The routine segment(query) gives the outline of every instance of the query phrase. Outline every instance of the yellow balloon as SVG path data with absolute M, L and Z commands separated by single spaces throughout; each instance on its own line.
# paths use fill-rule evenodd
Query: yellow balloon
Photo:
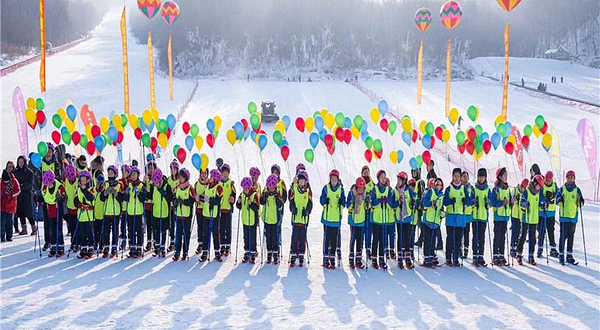
M 277 123 L 274 128 L 277 131 L 281 131 L 279 132 L 284 133 L 285 129 L 285 124 L 282 122 L 277 122 Z
M 500 123 L 504 123 L 505 121 L 504 116 L 500 115 L 498 115 L 495 120 L 494 123 L 495 126 L 499 125 Z
M 535 136 L 535 137 L 539 138 L 541 134 L 541 132 L 540 132 L 538 127 L 536 125 L 532 125 L 533 129 L 533 133 Z
M 428 122 L 424 120 L 422 121 L 421 122 L 419 126 L 420 130 L 423 135 L 426 134 L 425 127 L 427 123 Z
M 161 148 L 166 149 L 168 143 L 168 139 L 165 133 L 159 133 L 158 138 L 158 142 L 161 147 Z
M 116 114 L 115 114 L 112 119 L 112 122 L 116 129 L 122 127 L 122 119 L 120 115 Z
M 159 123 L 158 122 L 160 118 L 159 116 L 160 116 L 158 109 L 154 108 L 151 109 L 152 118 L 154 119 L 155 123 Z
M 390 161 L 394 164 L 396 164 L 398 160 L 398 155 L 397 151 L 391 151 L 389 155 Z
M 200 155 L 201 159 L 201 170 L 203 170 L 203 171 L 207 169 L 209 161 L 208 156 L 204 153 L 203 153 Z
M 233 129 L 229 129 L 226 133 L 226 137 L 228 142 L 233 146 L 236 141 L 236 135 L 234 130 Z
M 72 121 L 68 117 L 64 120 L 64 124 L 67 129 L 70 133 L 72 133 L 75 127 L 75 123 Z
M 512 146 L 516 146 L 516 140 L 515 136 L 511 134 L 507 139 L 506 141 L 508 142 L 506 143 L 510 142 L 514 145 Z
M 199 135 L 195 138 L 195 145 L 198 150 L 201 150 L 204 142 L 203 138 Z
M 220 117 L 221 116 L 215 116 L 213 119 L 215 123 L 215 130 L 218 131 L 221 127 L 222 121 Z
M 482 158 L 483 154 L 482 152 L 480 153 L 475 152 L 474 155 L 475 160 L 478 161 Z
M 450 134 L 449 130 L 445 129 L 442 134 L 442 139 L 444 143 L 448 143 L 448 142 L 450 139 Z
M 327 114 L 328 114 L 328 110 L 324 108 L 324 109 L 321 110 L 320 113 L 323 118 L 324 120 Z
M 413 130 L 411 121 L 410 120 L 408 117 L 404 117 L 406 118 L 402 119 L 401 125 L 404 132 L 411 133 L 412 133 Z
M 370 113 L 370 117 L 373 122 L 373 123 L 377 124 L 379 120 L 380 114 L 380 113 L 377 107 L 372 108 L 372 109 Z
M 66 112 L 64 108 L 59 108 L 57 111 L 57 113 L 61 118 L 62 119 L 64 120 L 66 116 Z
M 325 117 L 324 116 L 324 121 L 325 125 L 330 129 L 328 130 L 332 130 L 333 126 L 335 122 L 335 116 L 331 113 L 327 113 Z
M 305 128 L 308 133 L 312 132 L 314 128 L 314 121 L 313 117 L 310 116 L 306 118 L 305 123 Z
M 352 126 L 351 129 L 352 137 L 353 135 L 354 139 L 358 139 L 360 136 L 360 132 L 356 126 Z
M 36 107 L 36 102 L 34 98 L 30 97 L 29 97 L 26 102 L 27 107 L 30 108 L 35 109 Z
M 25 112 L 25 116 L 28 123 L 32 126 L 34 125 L 37 120 L 36 113 L 33 109 L 34 108 L 28 108 Z
M 552 137 L 549 133 L 545 133 L 542 138 L 542 144 L 546 150 L 550 149 L 550 148 L 552 144 Z
M 131 128 L 135 130 L 136 129 L 139 127 L 139 121 L 138 117 L 134 114 L 131 114 L 129 117 L 129 123 Z
M 93 136 L 91 131 L 92 125 L 89 125 L 85 126 L 85 135 L 89 138 L 87 139 L 91 141 L 93 140 Z
M 106 133 L 109 128 L 110 124 L 108 118 L 104 117 L 103 116 L 100 120 L 100 127 L 103 133 Z
M 449 114 L 449 119 L 451 124 L 454 125 L 456 122 L 459 116 L 459 113 L 457 109 L 456 108 L 452 108 Z
M 142 116 L 143 122 L 144 122 L 146 126 L 148 126 L 152 123 L 153 117 L 151 112 L 149 111 L 151 110 L 144 110 L 143 114 L 142 112 Z

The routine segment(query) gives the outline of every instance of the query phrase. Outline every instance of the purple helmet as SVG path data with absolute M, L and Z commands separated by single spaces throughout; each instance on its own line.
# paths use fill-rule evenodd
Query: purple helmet
M 88 180 L 91 180 L 91 175 L 89 171 L 85 170 L 80 172 L 78 177 L 80 178 L 84 177 Z
M 152 176 L 152 182 L 156 185 L 160 184 L 162 182 L 163 176 L 162 171 L 158 168 L 157 168 L 153 171 Z
M 141 172 L 140 171 L 138 167 L 134 166 L 133 166 L 129 168 L 129 173 L 131 174 L 135 172 L 139 175 L 137 176 L 139 176 Z
M 109 170 L 110 171 L 114 171 L 112 172 L 115 173 L 115 177 L 116 175 L 117 177 L 119 172 L 118 169 L 115 165 L 109 165 L 107 169 L 107 174 Z
M 296 172 L 297 172 L 301 170 L 306 170 L 306 168 L 304 164 L 302 163 L 298 163 L 296 167 Z
M 53 143 L 49 142 L 47 143 L 48 149 L 48 150 L 53 152 L 55 151 L 55 147 Z
M 260 176 L 261 172 L 260 171 L 257 167 L 251 167 L 249 171 L 249 175 L 252 177 L 256 177 Z
M 121 167 L 121 170 L 124 174 L 125 172 L 130 173 L 131 171 L 131 167 L 129 165 L 125 164 L 124 163 Z
M 55 175 L 54 172 L 50 171 L 47 171 L 43 173 L 42 177 L 42 181 L 44 186 L 50 186 L 54 183 L 55 179 Z
M 275 189 L 279 181 L 279 179 L 276 174 L 272 174 L 267 178 L 266 185 L 268 189 Z
M 252 180 L 250 177 L 244 177 L 241 182 L 241 187 L 244 189 L 250 189 L 252 186 L 253 185 Z
M 222 178 L 221 172 L 220 172 L 216 169 L 214 169 L 210 171 L 210 177 L 214 179 L 214 180 L 219 182 L 223 179 Z
M 226 163 L 225 163 L 220 167 L 220 171 L 222 172 L 226 170 L 228 172 L 230 172 L 230 166 Z
M 299 173 L 298 171 L 297 177 L 298 175 L 298 179 L 302 177 L 303 178 L 308 181 L 309 181 L 309 177 L 306 171 L 300 171 Z
M 179 175 L 183 177 L 186 181 L 189 180 L 190 176 L 190 171 L 185 168 L 181 168 L 179 171 Z
M 272 173 L 276 170 L 278 175 L 282 174 L 281 173 L 281 170 L 279 165 L 275 164 L 274 163 L 271 167 L 271 171 Z
M 65 167 L 65 177 L 69 180 L 75 180 L 77 176 L 77 174 L 74 166 L 70 164 L 69 165 Z
M 170 165 L 170 168 L 175 168 L 173 169 L 179 170 L 180 165 L 179 164 L 176 160 L 173 160 Z

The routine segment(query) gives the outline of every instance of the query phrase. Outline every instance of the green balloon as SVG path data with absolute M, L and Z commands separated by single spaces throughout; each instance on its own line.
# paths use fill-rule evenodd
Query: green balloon
M 425 131 L 427 135 L 432 136 L 433 136 L 435 127 L 434 126 L 431 122 L 428 122 L 425 127 Z
M 505 137 L 506 131 L 506 125 L 505 127 L 504 123 L 500 123 L 496 128 L 497 133 L 498 132 L 501 137 Z
M 528 136 L 529 138 L 532 133 L 533 132 L 532 127 L 531 125 L 527 124 L 524 128 L 524 134 Z
M 273 140 L 276 144 L 277 146 L 281 146 L 281 145 L 283 138 L 282 133 L 280 131 L 276 130 L 273 134 Z
M 373 146 L 373 140 L 369 135 L 365 140 L 365 145 L 367 149 L 371 149 Z
M 440 127 L 442 127 L 445 131 L 447 129 L 445 124 L 441 124 Z
M 142 139 L 142 143 L 144 146 L 149 148 L 151 144 L 151 139 L 149 134 L 148 133 L 144 133 L 142 136 L 141 141 Z
M 166 120 L 164 119 L 159 119 L 157 126 L 159 132 L 164 133 L 168 130 L 168 124 Z
M 476 136 L 479 137 L 482 135 L 483 131 L 482 125 L 478 124 L 475 126 L 476 134 L 477 132 Z
M 397 129 L 397 125 L 396 121 L 392 120 L 389 124 L 388 129 L 391 135 L 393 136 L 395 133 Z
M 353 120 L 354 126 L 360 131 L 363 125 L 363 119 L 361 115 L 356 115 Z
M 192 126 L 190 128 L 190 134 L 191 134 L 193 138 L 195 138 L 197 137 L 199 132 L 199 128 L 197 124 L 192 124 Z
M 88 141 L 88 137 L 85 135 L 81 135 L 81 138 L 79 144 L 81 147 L 86 148 L 87 146 Z
M 477 154 L 479 154 L 483 151 L 482 144 L 483 143 L 477 143 L 475 146 L 475 150 Z
M 376 139 L 373 144 L 373 146 L 376 152 L 380 152 L 382 149 L 382 143 L 380 139 Z
M 458 145 L 462 146 L 464 144 L 465 138 L 465 133 L 463 131 L 459 131 L 456 135 L 456 138 Z
M 122 122 L 122 127 L 126 127 L 127 123 L 128 123 L 128 119 L 126 115 L 124 114 L 119 115 L 121 116 Z
M 305 150 L 304 154 L 305 160 L 312 164 L 314 159 L 314 153 L 312 149 L 309 148 Z
M 416 158 L 418 166 L 418 168 L 421 168 L 423 164 L 423 160 L 421 155 L 418 155 L 414 158 Z
M 253 113 L 250 118 L 251 124 L 254 130 L 257 130 L 260 125 L 260 120 L 259 116 L 255 113 Z
M 113 141 L 109 138 L 107 134 L 106 134 L 102 135 L 102 136 L 105 142 L 105 145 L 112 145 Z
M 468 116 L 474 123 L 477 119 L 478 113 L 478 109 L 473 105 L 472 105 L 468 107 L 467 114 Z
M 248 111 L 251 114 L 255 114 L 253 113 L 257 112 L 257 107 L 256 103 L 252 102 L 249 102 L 247 107 Z
M 338 112 L 335 116 L 335 122 L 338 127 L 344 127 L 345 117 L 341 112 Z
M 66 145 L 70 145 L 71 141 L 72 141 L 72 137 L 68 130 L 63 130 L 61 134 L 62 140 Z
M 219 134 L 219 131 L 217 130 L 215 130 L 214 133 L 212 133 L 215 140 L 216 140 Z
M 46 144 L 47 143 L 42 141 L 38 143 L 37 148 L 38 153 L 42 158 L 45 157 L 48 151 L 48 145 Z
M 41 98 L 37 98 L 36 103 L 36 109 L 39 110 L 43 110 L 45 106 L 44 102 Z
M 177 157 L 177 152 L 179 148 L 180 150 L 181 146 L 178 144 L 176 144 L 173 148 L 173 154 L 176 159 Z
M 321 116 L 321 113 L 319 111 L 315 111 L 313 114 L 313 119 L 317 119 L 316 118 Z
M 542 115 L 538 115 L 535 119 L 535 125 L 540 129 L 542 129 L 544 125 L 545 121 L 544 117 Z
M 59 114 L 54 114 L 52 117 L 52 122 L 53 124 L 57 129 L 61 127 L 62 123 L 62 119 Z

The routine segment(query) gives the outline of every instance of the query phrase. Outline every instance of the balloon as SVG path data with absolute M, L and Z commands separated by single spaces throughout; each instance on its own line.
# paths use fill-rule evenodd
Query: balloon
M 31 156 L 30 160 L 33 165 L 37 168 L 39 169 L 41 166 L 42 162 L 42 158 L 39 154 L 35 153 L 34 152 Z
M 545 122 L 542 128 L 539 129 L 539 130 L 541 134 L 545 134 L 547 132 L 548 126 L 547 122 Z
M 88 153 L 90 156 L 94 154 L 96 150 L 96 149 L 95 145 L 93 141 L 89 141 L 86 146 L 86 149 Z
M 389 155 L 390 160 L 393 164 L 397 164 L 398 160 L 398 155 L 397 151 L 391 151 Z
M 305 121 L 305 127 L 307 132 L 312 132 L 315 127 L 315 122 L 313 117 L 307 117 Z
M 383 118 L 380 122 L 380 126 L 384 132 L 387 132 L 389 124 L 387 120 L 388 119 Z
M 151 143 L 151 139 L 149 134 L 148 133 L 144 133 L 141 137 L 142 144 L 146 147 L 150 147 Z
M 465 133 L 463 131 L 459 131 L 456 135 L 456 140 L 458 144 L 462 146 L 464 144 L 465 138 Z
M 452 125 L 455 125 L 456 121 L 457 122 L 459 115 L 459 113 L 457 109 L 456 108 L 452 108 L 449 114 L 449 120 Z
M 279 131 L 274 131 L 273 136 L 273 141 L 277 146 L 281 146 L 282 140 L 283 140 L 283 136 L 281 132 Z
M 178 5 L 173 1 L 165 1 L 164 5 L 162 7 L 161 12 L 161 16 L 164 22 L 170 27 L 177 21 L 180 15 L 180 10 Z
M 34 129 L 37 123 L 37 118 L 36 113 L 32 108 L 28 108 L 25 112 L 25 116 L 29 126 L 33 129 Z
M 140 140 L 142 136 L 142 132 L 141 127 L 140 129 L 139 127 L 134 130 L 134 135 L 136 138 L 136 139 Z
M 353 125 L 352 121 L 349 117 L 345 117 L 344 121 L 344 125 L 343 127 L 347 129 L 350 129 Z
M 79 144 L 81 140 L 81 136 L 79 132 L 77 131 L 76 131 L 72 133 L 71 138 L 74 145 L 78 145 Z
M 403 119 L 402 118 L 401 125 L 404 132 L 412 133 L 413 127 L 412 129 L 412 124 L 409 118 L 407 117 Z
M 333 145 L 333 136 L 331 134 L 327 134 L 324 138 L 324 143 L 327 148 L 331 148 Z
M 310 144 L 313 149 L 317 146 L 319 141 L 319 137 L 317 133 L 314 132 L 310 134 L 309 139 Z
M 529 136 L 525 135 L 523 135 L 521 139 L 521 143 L 523 147 L 526 151 L 528 151 L 530 144 L 530 140 Z
M 54 144 L 59 144 L 61 139 L 61 133 L 60 133 L 57 131 L 53 131 L 51 134 L 52 142 L 53 140 Z
M 99 153 L 103 153 L 102 152 L 106 145 L 106 142 L 102 135 L 95 137 L 94 141 L 93 141 L 95 146 Z
M 441 140 L 442 138 L 443 128 L 439 126 L 437 128 L 436 126 L 434 133 L 435 137 L 436 137 Z
M 400 163 L 403 159 L 403 157 L 404 155 L 402 150 L 398 150 L 397 152 L 398 158 L 397 163 Z
M 185 162 L 186 156 L 187 155 L 185 149 L 181 148 L 180 147 L 177 151 L 177 157 L 178 161 L 182 164 Z
M 248 112 L 251 114 L 253 114 L 257 112 L 257 107 L 256 103 L 252 102 L 249 102 L 247 106 Z
M 345 117 L 341 112 L 338 112 L 335 116 L 335 124 L 339 127 L 344 127 Z
M 375 139 L 373 143 L 373 148 L 376 152 L 380 152 L 382 149 L 382 141 L 379 139 Z
M 75 128 L 75 123 L 68 118 L 67 117 L 64 121 L 65 128 L 70 132 L 73 132 Z
M 53 125 L 57 128 L 61 128 L 59 127 L 61 126 L 63 121 L 59 114 L 54 114 L 52 117 L 52 121 Z
M 109 121 L 106 117 L 102 117 L 100 120 L 100 127 L 102 131 L 102 133 L 106 133 L 110 125 Z
M 458 145 L 457 143 L 457 150 L 462 154 L 464 154 L 464 152 L 466 148 L 466 146 L 464 145 Z
M 174 115 L 173 114 L 169 114 L 166 119 L 167 125 L 169 130 L 170 128 L 171 132 L 174 128 L 176 124 L 176 119 Z
M 419 130 L 420 130 L 422 134 L 426 134 L 426 130 L 424 129 L 426 129 L 427 121 L 424 120 L 420 122 L 419 126 Z
M 538 137 L 542 134 L 541 133 L 539 129 L 537 126 L 533 126 L 533 132 L 534 136 L 540 138 Z
M 289 127 L 290 127 L 291 121 L 290 117 L 288 115 L 284 115 L 282 118 L 283 123 L 284 121 L 285 127 L 286 132 Z
M 416 170 L 419 169 L 418 162 L 414 157 L 409 160 L 409 166 L 410 166 L 412 170 Z
M 430 135 L 428 136 L 433 136 L 434 132 L 434 125 L 430 122 L 425 125 L 425 134 Z
M 389 122 L 389 127 L 388 129 L 391 135 L 393 136 L 395 133 L 397 129 L 397 125 L 396 121 L 392 120 L 393 121 Z
M 477 133 L 475 129 L 471 128 L 467 130 L 467 136 L 469 140 L 469 141 L 474 142 L 477 136 Z
M 261 120 L 257 113 L 253 113 L 251 116 L 250 120 L 252 127 L 256 132 L 260 126 L 260 124 Z
M 36 106 L 36 102 L 34 98 L 30 97 L 29 97 L 26 102 L 27 108 L 31 108 L 33 110 Z
M 189 133 L 190 129 L 190 125 L 187 121 L 183 123 L 182 127 L 183 133 L 187 135 Z
M 158 136 L 158 143 L 161 148 L 166 149 L 168 144 L 168 139 L 165 133 L 159 133 Z M 185 141 L 187 145 L 188 138 L 187 140 L 187 137 Z M 191 136 L 187 136 L 190 137 L 191 139 Z
M 122 119 L 120 115 L 116 114 L 115 114 L 112 119 L 112 123 L 115 128 L 118 128 L 122 127 Z
M 449 130 L 445 129 L 442 134 L 442 140 L 444 143 L 448 143 L 448 142 L 450 138 L 450 134 Z
M 452 29 L 459 25 L 461 21 L 462 17 L 462 10 L 460 5 L 455 1 L 448 1 L 440 8 L 440 18 L 442 25 L 448 29 Z
M 340 142 L 344 141 L 345 133 L 344 129 L 340 127 L 337 127 L 335 131 L 335 135 L 336 139 Z
M 199 133 L 199 128 L 197 124 L 192 124 L 190 128 L 190 133 L 195 139 L 196 135 L 197 137 Z
M 430 135 L 425 135 L 422 139 L 422 143 L 425 148 L 429 150 L 431 147 L 432 137 L 428 136 Z
M 467 141 L 465 144 L 466 151 L 471 155 L 472 155 L 475 149 L 475 148 L 472 142 L 471 141 Z
M 37 146 L 37 150 L 39 155 L 40 155 L 43 157 L 45 157 L 48 151 L 48 145 L 45 143 L 47 142 L 40 141 Z
M 378 109 L 381 116 L 385 116 L 388 110 L 388 104 L 385 100 L 381 100 L 378 104 Z
M 303 118 L 301 117 L 297 117 L 295 121 L 295 125 L 298 131 L 300 132 L 304 132 L 305 130 L 305 122 Z
M 379 120 L 380 114 L 378 108 L 372 108 L 371 112 L 370 113 L 370 117 L 373 122 L 373 123 L 377 124 L 378 120 Z
M 377 158 L 375 159 L 381 159 L 383 152 L 383 150 L 378 151 L 380 152 L 375 151 L 374 153 L 373 151 L 373 155 Z
M 110 127 L 107 132 L 108 137 L 112 140 L 115 141 L 117 138 L 117 131 L 114 127 Z
M 164 119 L 159 119 L 157 124 L 157 128 L 159 132 L 164 133 L 168 130 L 168 122 Z
M 233 127 L 233 129 L 235 136 L 236 139 L 239 140 L 243 137 L 244 130 L 243 125 L 241 122 L 236 122 Z
M 533 131 L 532 126 L 528 124 L 524 127 L 523 131 L 525 135 L 529 137 L 530 137 Z
M 115 141 L 119 144 L 123 142 L 124 136 L 123 132 L 121 132 L 119 131 L 117 135 L 117 140 Z
M 505 137 L 507 136 L 506 133 L 507 133 L 506 126 L 505 127 L 504 123 L 501 123 L 496 126 L 496 131 L 501 137 Z
M 208 119 L 206 126 L 207 128 L 210 133 L 214 133 L 215 127 L 215 123 L 213 119 Z
M 360 138 L 360 134 L 361 134 L 359 130 L 356 126 L 353 126 L 350 130 L 352 137 L 355 137 L 353 138 L 358 139 L 359 136 Z
M 371 149 L 373 146 L 373 141 L 372 137 L 368 136 L 365 140 L 365 146 L 369 149 Z
M 197 136 L 194 140 L 195 145 L 198 150 L 201 150 L 204 142 L 203 138 L 201 136 Z
M 372 161 L 373 155 L 371 150 L 370 149 L 366 149 L 364 153 L 364 157 L 367 161 L 368 162 L 370 163 Z
M 312 149 L 306 149 L 304 153 L 304 156 L 306 160 L 307 161 L 312 164 L 312 163 L 314 159 L 314 153 Z
M 206 170 L 208 167 L 209 160 L 208 156 L 204 153 L 203 153 L 200 155 L 201 159 L 201 168 L 202 170 Z
M 542 145 L 544 149 L 548 152 L 551 147 L 552 143 L 552 137 L 549 133 L 545 133 L 542 138 Z
M 201 167 L 201 156 L 196 153 L 192 155 L 191 160 L 194 167 L 199 171 Z
M 403 132 L 402 135 L 402 139 L 409 147 L 411 144 L 411 140 L 412 134 L 407 132 Z
M 545 120 L 543 116 L 541 115 L 537 115 L 535 119 L 535 125 L 540 129 L 544 126 Z
M 417 138 L 418 138 L 418 134 L 416 130 L 413 130 L 412 138 L 412 142 L 416 142 Z
M 145 125 L 148 126 L 150 125 L 153 119 L 151 111 L 146 109 L 146 110 L 143 111 L 142 115 L 142 119 Z
M 346 129 L 345 131 L 344 129 L 344 139 L 343 139 L 346 144 L 349 144 L 351 142 L 353 135 L 352 131 L 350 129 Z
M 492 134 L 491 138 L 491 142 L 494 149 L 495 150 L 497 149 L 501 141 L 501 138 L 499 133 L 496 132 Z
M 508 12 L 509 12 L 515 8 L 521 1 L 522 0 L 497 0 L 497 2 L 500 7 Z
M 267 144 L 268 141 L 266 135 L 262 134 L 261 134 L 258 139 L 258 145 L 261 151 L 262 152 L 265 148 Z
M 70 119 L 73 121 L 74 121 L 77 115 L 77 111 L 76 107 L 72 104 L 70 104 L 66 109 L 66 113 L 69 119 Z
M 161 6 L 161 0 L 137 0 L 137 4 L 138 8 L 148 19 L 152 19 L 160 10 Z
M 511 142 L 507 142 L 504 147 L 505 151 L 510 155 L 512 155 L 512 154 L 514 150 L 514 146 Z
M 479 109 L 473 105 L 471 105 L 467 110 L 467 114 L 471 121 L 476 122 L 479 116 Z
M 363 125 L 364 120 L 363 119 L 361 115 L 356 115 L 353 119 L 353 123 L 356 128 L 360 131 Z
M 289 147 L 286 145 L 285 145 L 281 147 L 280 152 L 281 155 L 283 160 L 286 161 L 287 161 L 288 157 L 289 157 L 290 151 Z
M 215 142 L 215 138 L 213 134 L 209 133 L 206 138 L 206 141 L 209 147 L 212 148 L 214 147 Z
M 490 151 L 492 147 L 492 144 L 490 140 L 484 140 L 482 144 L 482 148 L 484 152 L 486 155 L 489 154 Z
M 429 151 L 425 150 L 424 152 L 423 150 L 422 157 L 423 163 L 427 164 L 428 166 L 431 160 L 431 155 Z
M 421 32 L 425 32 L 430 26 L 432 21 L 432 17 L 431 13 L 428 8 L 423 7 L 419 9 L 418 9 L 416 13 L 415 14 L 415 23 L 417 27 Z
M 191 151 L 194 146 L 194 138 L 192 136 L 188 135 L 185 139 L 185 145 L 189 152 L 190 151 Z
M 135 114 L 131 114 L 128 119 L 129 120 L 129 124 L 131 128 L 135 130 L 136 129 L 138 128 L 140 124 L 139 119 Z M 123 120 L 123 125 L 125 125 L 125 120 Z
M 324 119 L 325 124 L 330 131 L 332 129 L 335 122 L 335 118 L 333 114 L 329 113 L 328 112 Z
M 235 131 L 232 129 L 228 129 L 226 133 L 226 138 L 229 143 L 233 146 L 237 138 Z M 192 137 L 190 136 L 189 136 L 190 138 Z
M 58 109 L 56 114 L 62 119 L 60 120 L 64 120 L 66 116 L 66 112 L 64 108 L 60 108 Z
M 317 131 L 321 131 L 324 127 L 325 123 L 324 124 L 324 119 L 320 116 L 319 116 L 315 119 L 314 120 L 314 125 Z

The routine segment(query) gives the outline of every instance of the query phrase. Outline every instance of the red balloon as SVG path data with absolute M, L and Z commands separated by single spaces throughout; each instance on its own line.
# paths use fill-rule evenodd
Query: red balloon
M 88 141 L 86 148 L 87 151 L 89 155 L 93 155 L 96 150 L 95 145 L 93 141 Z
M 93 125 L 91 129 L 91 131 L 93 138 L 94 138 L 100 135 L 101 134 L 101 130 L 99 126 L 97 125 Z
M 140 129 L 139 127 L 134 130 L 134 135 L 136 138 L 136 139 L 140 140 L 142 136 L 142 132 L 141 127 Z
M 377 159 L 380 159 L 382 157 L 383 151 L 383 147 L 379 152 L 375 151 L 374 154 L 375 155 Z
M 512 155 L 512 154 L 514 150 L 514 144 L 513 146 L 512 142 L 507 142 L 505 146 L 504 147 L 505 151 L 510 155 Z
M 158 141 L 157 138 L 153 137 L 151 139 L 151 144 L 150 146 L 153 151 L 155 151 L 158 145 Z
M 295 121 L 295 125 L 298 131 L 303 132 L 305 131 L 305 122 L 303 118 L 301 117 L 297 117 Z
M 547 122 L 544 122 L 544 124 L 542 128 L 540 130 L 541 133 L 544 134 L 547 132 L 548 126 Z
M 259 128 L 260 130 L 256 133 L 266 135 L 266 133 L 262 128 L 261 130 L 259 126 Z
M 78 145 L 81 139 L 81 136 L 79 132 L 78 131 L 74 131 L 72 134 L 72 143 L 73 141 L 74 145 Z
M 489 154 L 490 151 L 492 147 L 491 141 L 489 140 L 485 140 L 482 145 L 483 150 L 486 155 Z
M 384 132 L 387 132 L 389 124 L 387 120 L 388 119 L 383 118 L 380 122 L 380 126 Z
M 124 137 L 123 133 L 119 131 L 117 135 L 117 141 L 115 141 L 119 144 L 123 142 Z
M 344 129 L 340 127 L 337 127 L 335 131 L 335 136 L 338 141 L 341 142 L 344 140 Z
M 348 144 L 351 142 L 352 138 L 352 133 L 350 129 L 346 129 L 344 132 L 344 141 L 347 145 Z
M 466 151 L 471 155 L 473 154 L 474 150 L 474 146 L 472 142 L 471 141 L 467 141 L 465 144 Z
M 248 126 L 248 122 L 244 117 L 240 122 L 242 123 L 244 130 L 245 132 Z
M 45 113 L 42 111 L 37 111 L 36 115 L 36 119 L 39 124 L 43 124 L 46 119 Z
M 441 126 L 439 126 L 435 129 L 434 133 L 435 137 L 436 137 L 441 140 L 442 139 L 443 129 Z
M 287 160 L 290 154 L 290 150 L 288 146 L 286 145 L 285 145 L 280 149 L 280 153 L 284 161 L 288 161 Z
M 335 151 L 335 147 L 333 145 L 332 147 L 328 148 L 330 147 L 327 148 L 328 153 L 331 155 L 333 155 Z
M 170 138 L 172 133 L 170 129 L 167 129 L 166 133 L 165 133 L 167 137 L 168 140 Z
M 177 158 L 180 163 L 183 164 L 186 158 L 186 153 L 185 148 L 179 148 L 177 151 Z
M 59 144 L 61 139 L 61 134 L 57 131 L 53 131 L 51 135 L 52 139 L 53 140 L 55 144 Z
M 425 150 L 422 154 L 422 158 L 423 162 L 428 166 L 431 160 L 431 155 L 429 151 L 427 150 Z
M 327 148 L 331 148 L 331 147 L 333 144 L 333 136 L 331 134 L 327 134 L 324 138 L 324 143 Z
M 417 131 L 415 130 L 413 130 L 412 141 L 413 143 L 417 141 L 418 135 Z
M 467 131 L 467 136 L 470 141 L 473 142 L 475 141 L 477 134 L 475 129 L 471 128 Z
M 190 130 L 190 125 L 187 121 L 183 123 L 182 127 L 184 134 L 188 134 Z
M 528 150 L 530 144 L 530 140 L 529 136 L 525 135 L 524 134 L 521 140 L 521 143 L 525 150 Z
M 366 149 L 364 153 L 364 157 L 367 161 L 368 162 L 370 163 L 372 160 L 373 155 L 371 150 L 370 149 Z
M 457 144 L 457 148 L 460 153 L 463 154 L 464 154 L 466 146 L 465 145 L 464 143 L 463 145 Z
M 206 141 L 210 148 L 213 148 L 215 143 L 215 139 L 213 135 L 209 133 L 206 138 Z
M 430 149 L 433 149 L 435 144 L 435 137 L 432 136 L 431 139 L 431 145 Z

